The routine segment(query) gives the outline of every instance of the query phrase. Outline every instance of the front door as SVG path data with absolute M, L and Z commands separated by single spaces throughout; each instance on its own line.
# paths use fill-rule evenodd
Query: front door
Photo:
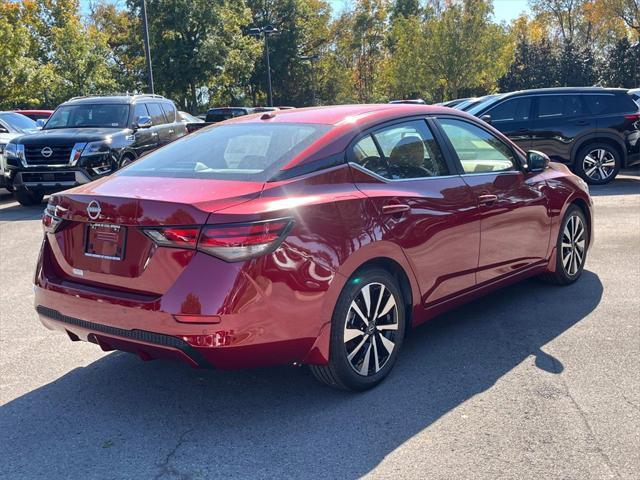
M 527 173 L 523 169 L 518 155 L 509 145 L 480 126 L 460 119 L 442 118 L 438 121 L 459 161 L 463 172 L 462 177 L 473 192 L 478 203 L 481 220 L 481 230 L 480 251 L 477 278 L 478 284 L 494 280 L 546 261 L 550 235 L 550 220 L 545 193 L 546 184 L 542 174 Z
M 423 305 L 434 303 L 475 286 L 475 271 L 478 261 L 480 230 L 476 201 L 472 192 L 459 175 L 452 173 L 452 166 L 445 158 L 425 120 L 418 119 L 382 127 L 362 137 L 350 152 L 356 186 L 369 197 L 372 207 L 380 219 L 383 240 L 389 240 L 402 247 L 411 265 L 420 287 Z
M 525 151 L 531 149 L 532 107 L 532 97 L 518 97 L 505 100 L 484 113 L 491 116 L 491 125 L 508 137 L 515 143 Z

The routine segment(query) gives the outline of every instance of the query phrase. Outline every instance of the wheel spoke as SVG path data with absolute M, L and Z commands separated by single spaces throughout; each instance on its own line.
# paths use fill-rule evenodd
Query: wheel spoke
M 344 342 L 346 343 L 360 336 L 364 335 L 364 334 L 361 330 L 352 328 L 346 328 L 344 332 Z
M 599 162 L 600 161 L 602 161 L 606 152 L 602 149 L 598 149 L 597 152 Z
M 390 324 L 377 324 L 375 328 L 379 331 L 388 331 L 386 330 L 397 331 L 398 329 L 398 325 L 397 323 L 394 323 Z
M 360 318 L 365 324 L 367 327 L 369 323 L 367 317 L 363 314 L 358 306 L 354 300 L 351 304 L 351 308 Z
M 563 256 L 563 264 L 566 271 L 569 271 L 569 263 L 571 259 L 572 255 L 572 250 L 570 250 L 567 254 Z
M 371 313 L 371 308 L 370 289 L 370 285 L 366 285 L 361 291 L 365 303 L 366 309 L 366 316 L 369 317 Z
M 374 312 L 373 319 L 377 319 L 378 317 L 378 313 L 382 299 L 383 295 L 384 295 L 385 289 L 384 285 L 380 285 L 380 289 L 376 307 Z
M 608 176 L 604 171 L 602 167 L 599 167 L 598 170 L 599 174 L 601 179 L 605 179 Z
M 591 153 L 584 158 L 584 163 L 587 163 L 588 165 L 592 165 L 596 164 L 597 160 L 592 157 L 591 158 Z
M 603 168 L 604 167 L 608 167 L 612 168 L 615 167 L 615 159 L 611 158 L 606 160 L 602 163 Z
M 376 318 L 379 318 L 385 316 L 391 309 L 395 307 L 396 303 L 395 304 L 395 299 L 393 295 L 390 295 L 390 296 L 385 305 L 382 311 Z
M 383 335 L 381 333 L 379 337 L 382 342 L 383 345 L 390 355 L 395 347 L 395 343 L 390 340 Z
M 376 335 L 375 334 L 371 337 L 372 339 L 373 348 L 374 366 L 374 372 L 377 373 L 380 369 L 379 358 L 378 354 L 377 347 Z
M 348 356 L 348 360 L 351 361 L 360 350 L 365 343 L 368 337 L 368 336 L 365 335 L 363 339 L 361 341 Z
M 590 177 L 592 177 L 594 172 L 596 171 L 597 167 L 597 165 L 592 166 L 594 167 L 589 168 L 591 169 L 585 171 L 586 175 Z
M 370 343 L 365 353 L 365 354 L 362 365 L 360 369 L 360 373 L 365 376 L 368 375 L 369 366 L 370 360 L 370 355 L 372 347 L 371 343 Z

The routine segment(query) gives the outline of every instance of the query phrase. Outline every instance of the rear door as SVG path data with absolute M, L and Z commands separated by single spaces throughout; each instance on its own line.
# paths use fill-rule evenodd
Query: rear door
M 153 127 L 157 133 L 158 143 L 159 147 L 166 145 L 172 141 L 171 125 L 169 125 L 159 102 L 151 102 L 147 104 L 147 106 L 153 122 Z
M 531 148 L 532 109 L 533 105 L 532 97 L 528 96 L 524 97 L 510 98 L 487 110 L 483 115 L 487 114 L 491 116 L 491 123 L 494 127 L 512 140 L 525 151 Z
M 374 212 L 380 219 L 383 239 L 398 244 L 404 251 L 418 280 L 424 305 L 440 301 L 475 286 L 475 272 L 478 261 L 480 230 L 476 201 L 470 189 L 453 170 L 425 119 L 420 118 L 381 127 L 361 136 L 353 145 L 348 154 L 356 186 L 370 198 Z
M 545 192 L 546 183 L 541 173 L 527 173 L 522 169 L 518 155 L 510 146 L 488 130 L 478 125 L 459 118 L 439 118 L 438 122 L 449 142 L 449 147 L 454 151 L 462 171 L 462 177 L 472 190 L 479 207 L 481 222 L 480 250 L 477 277 L 478 284 L 492 281 L 546 261 L 550 234 L 550 220 Z
M 531 149 L 542 151 L 549 156 L 552 161 L 567 163 L 572 161 L 572 150 L 576 140 L 582 136 L 595 131 L 596 125 L 595 121 L 586 108 L 581 94 L 551 94 L 536 96 L 534 108 L 535 113 L 531 138 Z

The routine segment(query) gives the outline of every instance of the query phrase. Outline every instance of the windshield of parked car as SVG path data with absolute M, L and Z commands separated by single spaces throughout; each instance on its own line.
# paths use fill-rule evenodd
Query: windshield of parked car
M 265 181 L 298 154 L 313 143 L 332 127 L 328 125 L 281 123 L 265 124 L 243 123 L 214 126 L 189 135 L 147 155 L 119 172 L 118 175 L 164 177 Z
M 60 106 L 51 116 L 43 129 L 76 128 L 92 127 L 115 128 L 122 128 L 126 127 L 129 113 L 129 105 L 123 104 L 81 104 L 77 105 Z
M 38 128 L 36 122 L 29 118 L 21 114 L 13 112 L 2 112 L 0 115 L 0 120 L 9 128 L 7 129 L 14 132 L 11 133 L 29 133 L 34 131 Z

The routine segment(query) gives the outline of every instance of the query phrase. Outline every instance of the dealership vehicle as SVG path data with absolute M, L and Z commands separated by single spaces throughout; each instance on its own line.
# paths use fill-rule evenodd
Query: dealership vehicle
M 188 134 L 198 130 L 204 126 L 208 125 L 204 120 L 198 117 L 192 115 L 186 112 L 178 111 L 178 118 L 185 124 Z
M 37 122 L 41 121 L 43 126 L 54 111 L 52 110 L 13 110 L 16 112 L 28 117 Z
M 577 88 L 557 88 L 519 91 L 496 96 L 467 110 L 470 113 L 488 121 L 524 149 L 537 149 L 549 155 L 551 160 L 567 164 L 579 175 L 590 184 L 604 184 L 614 179 L 620 168 L 640 163 L 640 108 L 625 89 L 613 89 L 594 87 Z
M 58 107 L 40 132 L 13 140 L 7 144 L 5 151 L 7 171 L 18 202 L 23 205 L 34 205 L 40 203 L 45 194 L 57 192 L 108 175 L 152 150 L 168 144 L 187 133 L 186 125 L 177 118 L 175 105 L 170 100 L 158 95 L 135 95 L 131 96 L 94 96 L 73 98 Z
M 137 353 L 143 360 L 166 357 L 182 360 L 193 366 L 226 369 L 296 362 L 309 365 L 318 379 L 330 385 L 355 390 L 370 388 L 390 373 L 409 330 L 441 312 L 494 289 L 539 274 L 552 283 L 567 285 L 579 279 L 592 238 L 592 204 L 585 182 L 537 151 L 526 153 L 492 127 L 467 114 L 442 107 L 402 104 L 398 105 L 357 105 L 302 109 L 238 118 L 187 136 L 108 177 L 50 197 L 43 221 L 45 236 L 35 277 L 35 306 L 45 326 L 66 332 L 72 340 L 95 342 L 105 350 L 117 349 Z
M 5 188 L 12 189 L 11 183 L 9 179 L 4 155 L 4 151 L 8 142 L 22 135 L 36 132 L 38 128 L 35 121 L 19 113 L 8 111 L 0 111 L 0 187 Z

